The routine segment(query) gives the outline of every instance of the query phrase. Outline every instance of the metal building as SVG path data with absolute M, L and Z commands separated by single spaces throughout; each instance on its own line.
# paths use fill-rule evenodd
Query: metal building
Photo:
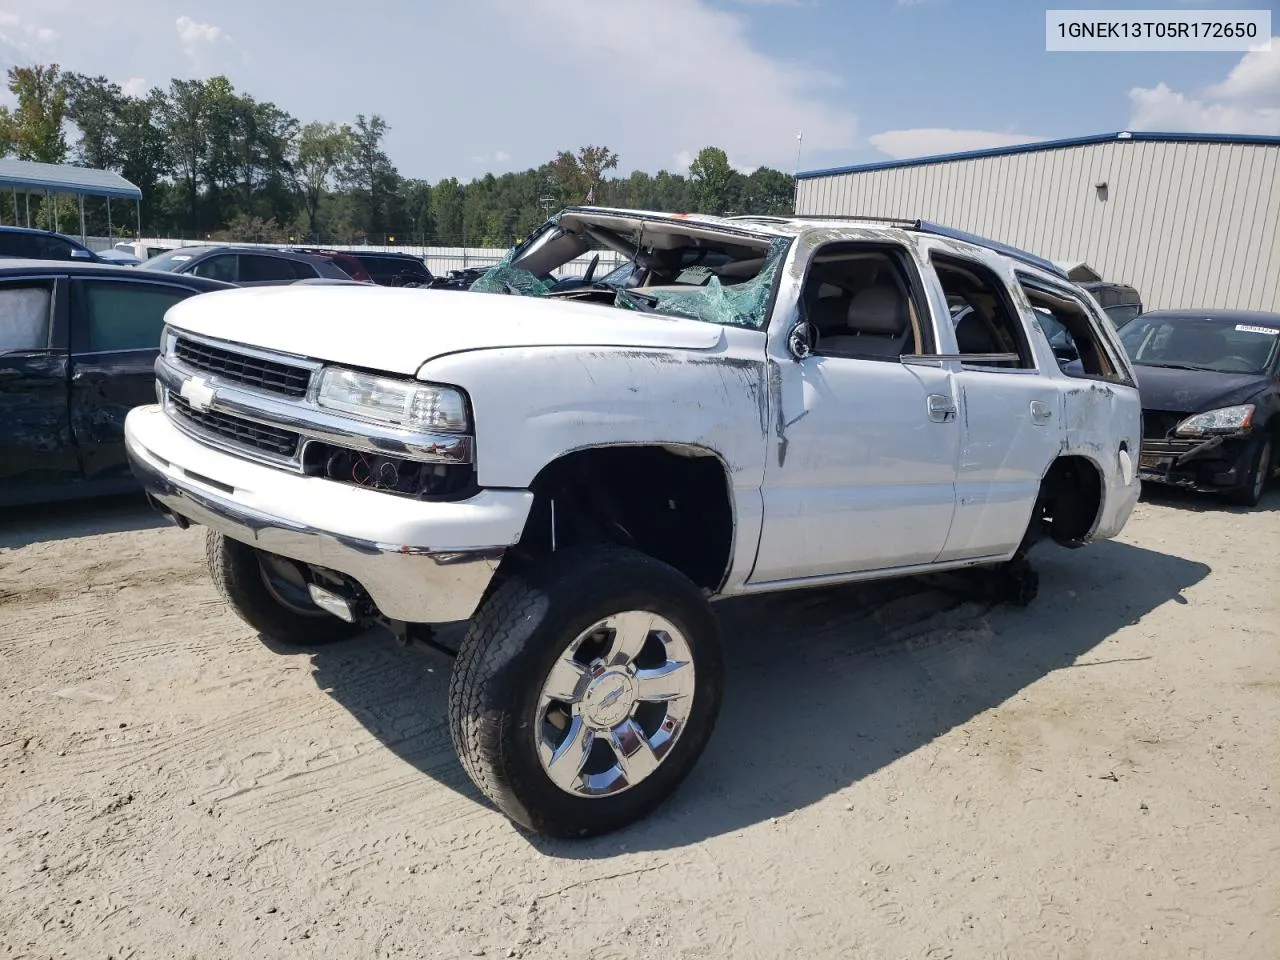
M 1211 307 L 1280 311 L 1280 137 L 1122 132 L 962 153 L 804 172 L 797 177 L 797 213 L 804 215 L 870 215 L 927 219 L 1024 248 L 1056 262 L 1085 262 L 1107 280 L 1131 284 L 1141 292 L 1147 309 Z

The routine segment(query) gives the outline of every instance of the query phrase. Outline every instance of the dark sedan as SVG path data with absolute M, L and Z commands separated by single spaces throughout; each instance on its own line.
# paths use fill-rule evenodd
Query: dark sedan
M 1277 442 L 1280 438 L 1280 314 L 1247 311 L 1183 310 L 1147 312 L 1126 324 L 1118 335 L 1136 367 L 1143 404 L 1144 425 L 1139 471 L 1142 481 L 1170 484 L 1204 492 L 1223 492 L 1239 503 L 1256 506 L 1275 470 Z
M 0 260 L 0 506 L 120 492 L 137 488 L 126 459 L 123 438 L 124 417 L 133 406 L 156 402 L 154 367 L 165 313 L 174 304 L 197 294 L 231 288 L 228 284 L 192 276 L 141 273 L 134 267 L 29 260 Z

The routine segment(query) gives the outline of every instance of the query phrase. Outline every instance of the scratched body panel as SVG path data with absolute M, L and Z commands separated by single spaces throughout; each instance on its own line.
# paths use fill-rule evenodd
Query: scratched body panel
M 159 350 L 134 351 L 79 355 L 75 357 L 70 384 L 69 406 L 71 432 L 79 449 L 85 478 L 89 481 L 126 478 L 131 476 L 124 445 L 124 420 L 131 408 L 155 402 L 155 384 L 154 365 Z
M 421 378 L 458 385 L 468 391 L 475 414 L 478 482 L 484 487 L 527 488 L 542 468 L 563 454 L 590 447 L 663 444 L 715 454 L 724 467 L 732 494 L 735 526 L 734 555 L 729 581 L 745 579 L 755 556 L 761 517 L 761 488 L 768 433 L 768 398 L 763 331 L 725 327 L 713 349 L 612 349 L 586 346 L 520 347 L 453 354 L 430 361 L 418 372 Z M 504 370 L 503 377 L 492 376 L 496 367 Z
M 39 353 L 0 356 L 0 494 L 13 494 L 24 488 L 75 482 L 80 476 L 80 467 L 68 420 L 68 359 L 64 350 Z

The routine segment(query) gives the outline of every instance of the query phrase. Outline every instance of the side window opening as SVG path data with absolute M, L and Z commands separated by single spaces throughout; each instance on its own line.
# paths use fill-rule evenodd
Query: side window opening
M 1063 291 L 1057 291 L 1019 275 L 1022 288 L 1036 313 L 1041 326 L 1064 372 L 1070 376 L 1098 379 L 1114 382 L 1126 382 L 1127 377 L 1110 352 L 1096 327 L 1094 317 L 1079 299 Z
M 1001 279 L 983 265 L 934 253 L 931 262 L 948 302 L 959 354 L 1011 354 L 1011 359 L 975 361 L 969 365 L 1005 369 L 1033 369 L 1035 365 L 1022 323 Z
M 928 316 L 919 307 L 918 287 L 913 282 L 901 250 L 835 243 L 818 251 L 811 262 L 800 297 L 805 316 L 817 331 L 815 355 L 874 360 L 895 361 L 905 355 L 921 355 L 933 349 L 932 331 L 922 318 Z
M 20 286 L 7 286 L 0 289 L 0 354 L 46 350 L 49 346 L 51 309 L 52 303 L 52 287 L 48 284 L 31 284 Z
M 158 349 L 165 314 L 169 308 L 191 295 L 191 291 L 177 287 L 130 283 L 121 281 L 86 281 L 83 287 L 88 318 L 87 333 L 87 351 L 92 352 Z
M 195 275 L 200 277 L 234 283 L 239 282 L 239 273 L 237 263 L 237 257 L 233 254 L 222 254 L 210 258 L 196 265 L 191 272 Z
M 241 282 L 291 282 L 299 277 L 294 268 L 293 262 L 285 258 L 254 254 L 250 255 L 240 254 L 240 266 Z M 316 276 L 313 271 L 306 276 Z

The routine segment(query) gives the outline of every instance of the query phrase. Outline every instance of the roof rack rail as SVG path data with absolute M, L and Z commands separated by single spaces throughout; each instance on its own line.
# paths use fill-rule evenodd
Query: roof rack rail
M 988 249 L 1045 271 L 1063 279 L 1069 279 L 1067 272 L 1051 261 L 1016 247 L 974 234 L 926 221 L 916 221 L 914 228 L 920 232 L 968 243 Z
M 741 215 L 727 218 L 733 220 L 748 220 L 783 223 L 796 220 L 826 220 L 892 224 L 907 229 L 968 243 L 988 249 L 1045 271 L 1063 279 L 1069 279 L 1067 272 L 1052 261 L 1016 247 L 975 234 L 920 219 L 911 219 L 887 216 L 806 214 L 785 217 Z

